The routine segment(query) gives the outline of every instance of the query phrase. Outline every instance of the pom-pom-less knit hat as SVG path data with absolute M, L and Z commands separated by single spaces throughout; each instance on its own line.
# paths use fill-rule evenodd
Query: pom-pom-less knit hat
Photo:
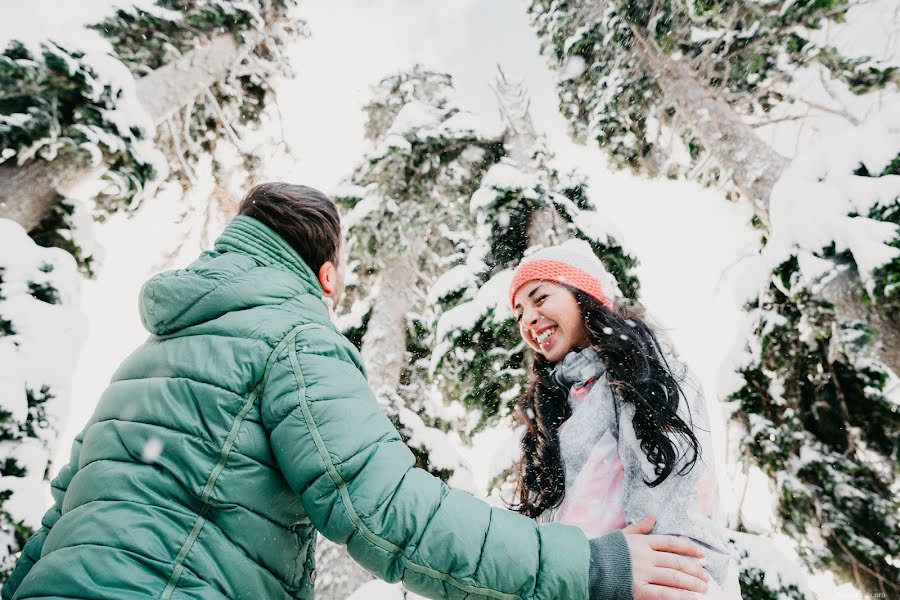
M 622 295 L 615 280 L 607 271 L 600 260 L 593 252 L 589 244 L 582 240 L 568 240 L 562 244 L 542 249 L 524 258 L 515 270 L 509 292 L 510 307 L 513 307 L 515 294 L 521 286 L 530 281 L 538 280 L 554 282 L 575 288 L 597 299 L 608 309 L 613 310 L 613 300 Z

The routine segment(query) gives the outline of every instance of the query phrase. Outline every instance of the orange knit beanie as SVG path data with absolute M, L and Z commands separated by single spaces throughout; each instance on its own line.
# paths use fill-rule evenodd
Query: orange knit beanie
M 510 307 L 513 306 L 515 294 L 521 286 L 530 281 L 539 280 L 564 284 L 577 289 L 600 301 L 607 309 L 612 310 L 613 304 L 610 298 L 621 295 L 615 280 L 606 270 L 587 242 L 580 240 L 570 240 L 559 245 L 542 249 L 524 258 L 515 270 L 509 292 Z

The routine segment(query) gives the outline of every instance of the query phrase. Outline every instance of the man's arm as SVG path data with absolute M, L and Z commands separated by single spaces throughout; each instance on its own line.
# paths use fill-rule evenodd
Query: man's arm
M 50 530 L 60 517 L 66 491 L 74 475 L 77 471 L 81 444 L 80 434 L 73 444 L 70 462 L 63 467 L 51 483 L 51 493 L 55 503 L 45 514 L 42 520 L 40 529 L 30 538 L 21 552 L 13 572 L 3 587 L 2 592 L 2 600 L 12 600 L 21 583 L 28 574 L 34 564 L 41 556 L 43 545 Z
M 275 352 L 262 398 L 262 416 L 270 434 L 272 450 L 286 479 L 299 496 L 314 526 L 329 539 L 347 545 L 350 555 L 367 569 L 386 581 L 402 580 L 411 591 L 433 598 L 486 598 L 505 600 L 565 598 L 575 600 L 588 598 L 589 545 L 579 529 L 555 524 L 538 526 L 533 520 L 487 504 L 466 493 L 450 489 L 443 482 L 415 466 L 413 456 L 375 400 L 360 369 L 356 351 L 337 333 L 319 326 L 293 333 Z M 627 545 L 615 538 L 608 543 L 627 562 Z

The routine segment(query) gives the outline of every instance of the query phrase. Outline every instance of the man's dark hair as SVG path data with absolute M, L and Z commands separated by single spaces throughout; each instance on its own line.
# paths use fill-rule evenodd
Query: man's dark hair
M 334 202 L 321 192 L 306 186 L 277 182 L 260 184 L 252 188 L 241 201 L 238 213 L 256 219 L 274 231 L 294 248 L 315 274 L 327 260 L 337 264 L 341 237 L 340 217 Z

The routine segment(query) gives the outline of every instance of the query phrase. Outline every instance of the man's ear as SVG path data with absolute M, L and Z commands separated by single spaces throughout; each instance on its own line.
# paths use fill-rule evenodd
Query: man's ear
M 336 266 L 330 261 L 326 261 L 320 268 L 318 272 L 318 280 L 323 290 L 325 296 L 331 297 L 337 290 L 338 282 L 338 275 Z

